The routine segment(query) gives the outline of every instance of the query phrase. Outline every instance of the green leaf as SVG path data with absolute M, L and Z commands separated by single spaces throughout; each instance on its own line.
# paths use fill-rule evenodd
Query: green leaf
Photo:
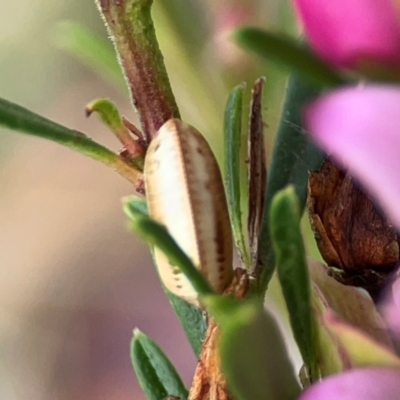
M 183 400 L 187 399 L 188 393 L 181 379 L 171 362 L 158 346 L 147 336 L 138 330 L 135 330 L 131 343 L 131 359 L 138 381 L 148 400 L 161 400 L 168 396 L 176 396 Z
M 202 344 L 207 327 L 201 310 L 175 295 L 168 290 L 167 290 L 163 284 L 163 288 L 184 330 L 190 344 L 196 356 L 199 356 Z M 130 219 L 134 218 L 139 214 L 146 216 L 148 215 L 148 211 L 146 202 L 144 199 L 137 196 L 128 196 L 123 198 L 123 207 L 126 214 Z
M 241 204 L 240 175 L 240 164 L 241 159 L 240 154 L 242 126 L 242 107 L 245 84 L 242 84 L 235 87 L 230 94 L 226 105 L 224 119 L 224 140 L 225 152 L 224 156 L 225 166 L 225 175 L 224 180 L 226 191 L 228 206 L 234 238 L 238 252 L 244 266 L 248 267 L 250 263 L 249 256 L 243 232 Z
M 126 87 L 121 69 L 118 63 L 115 52 L 111 45 L 105 38 L 101 37 L 93 32 L 84 25 L 73 21 L 63 21 L 57 25 L 54 37 L 54 41 L 57 47 L 68 52 L 99 75 L 105 80 L 111 83 L 112 85 L 122 89 Z
M 299 201 L 300 212 L 303 212 L 307 196 L 308 171 L 318 168 L 323 160 L 323 155 L 311 141 L 301 126 L 301 111 L 304 105 L 320 92 L 296 74 L 289 78 L 287 93 L 280 123 L 273 147 L 271 163 L 268 169 L 268 176 L 266 192 L 264 202 L 264 212 L 260 232 L 258 258 L 256 273 L 258 277 L 258 290 L 260 295 L 264 295 L 275 267 L 275 258 L 271 243 L 269 225 L 269 211 L 272 199 L 277 192 L 289 184 L 294 185 Z
M 36 114 L 20 106 L 0 98 L 0 125 L 10 129 L 47 139 L 65 146 L 101 162 L 114 169 L 122 176 L 135 185 L 139 177 L 138 171 L 136 170 L 116 154 L 99 144 L 95 142 L 82 133 L 65 127 Z
M 271 233 L 274 249 L 276 256 L 278 274 L 289 315 L 293 333 L 304 362 L 310 373 L 312 380 L 316 380 L 319 376 L 317 355 L 318 341 L 314 316 L 311 303 L 311 294 L 307 265 L 300 227 L 300 217 L 298 201 L 293 187 L 289 187 L 276 194 L 272 202 L 270 211 Z
M 234 398 L 238 400 L 294 400 L 300 392 L 300 388 L 289 360 L 285 344 L 278 328 L 272 316 L 264 310 L 260 303 L 253 301 L 238 302 L 231 299 L 214 296 L 205 300 L 207 307 L 219 322 L 221 331 L 219 345 L 219 351 L 221 362 L 221 367 Z
M 110 100 L 101 98 L 100 99 L 96 99 L 87 104 L 85 108 L 87 116 L 90 116 L 94 112 L 98 113 L 101 121 L 112 131 L 117 134 L 118 131 L 124 128 L 127 129 L 124 125 L 121 117 L 117 108 Z
M 125 157 L 134 167 L 140 171 L 143 171 L 145 151 L 144 146 L 139 141 L 134 139 L 122 119 L 116 106 L 109 100 L 100 98 L 92 101 L 85 106 L 86 115 L 89 116 L 94 112 L 98 114 L 100 119 L 115 135 L 123 145 L 128 155 Z
M 123 205 L 123 209 L 125 213 L 130 219 L 135 218 L 138 213 L 143 215 L 148 216 L 148 210 L 147 203 L 145 199 L 135 195 L 131 195 L 129 196 L 125 196 L 122 200 Z
M 323 318 L 322 311 L 324 308 L 320 298 L 318 298 L 318 293 L 314 292 L 313 294 L 314 300 L 314 308 L 317 321 L 316 327 L 317 331 L 319 345 L 318 350 L 318 362 L 321 378 L 344 371 L 350 367 L 348 354 L 343 347 L 338 341 L 338 339 L 334 333 L 329 330 Z M 309 374 L 304 365 L 302 369 L 305 373 L 303 385 L 305 387 L 312 383 Z
M 236 31 L 234 35 L 237 42 L 242 46 L 254 52 L 261 57 L 267 60 L 272 60 L 288 66 L 297 73 L 301 74 L 313 82 L 323 86 L 333 86 L 345 83 L 342 77 L 326 63 L 321 60 L 305 47 L 292 39 L 256 28 L 241 28 Z
M 164 290 L 184 331 L 189 342 L 197 358 L 200 354 L 204 337 L 206 332 L 207 326 L 203 313 L 200 309 L 190 304 L 172 293 L 164 287 Z
M 348 359 L 353 367 L 387 367 L 400 368 L 400 360 L 395 351 L 377 342 L 364 332 L 340 320 L 332 312 L 326 312 L 323 316 L 323 323 L 335 337 L 337 341 L 341 346 Z
M 130 211 L 130 220 L 129 227 L 140 237 L 150 245 L 159 248 L 166 256 L 173 265 L 178 267 L 185 275 L 199 295 L 202 296 L 215 293 L 214 292 L 207 280 L 200 271 L 198 271 L 190 259 L 183 251 L 171 236 L 165 227 L 140 212 L 133 213 L 131 208 Z

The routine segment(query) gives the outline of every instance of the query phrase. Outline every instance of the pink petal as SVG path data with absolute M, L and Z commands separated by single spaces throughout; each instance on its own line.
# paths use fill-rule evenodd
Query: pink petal
M 400 400 L 400 370 L 385 368 L 366 368 L 364 369 L 353 369 L 327 378 L 311 386 L 301 394 L 298 400 Z
M 364 87 L 351 87 L 337 90 L 319 98 L 305 109 L 305 124 L 310 133 L 319 145 L 339 163 L 350 171 L 353 176 L 360 181 L 371 195 L 375 197 L 393 224 L 400 228 L 400 86 L 378 85 L 372 85 Z
M 317 54 L 328 62 L 339 67 L 353 67 L 361 58 L 390 63 L 398 63 L 400 54 L 400 26 L 396 8 L 393 0 L 295 0 L 299 16 L 303 24 L 306 35 L 311 46 Z

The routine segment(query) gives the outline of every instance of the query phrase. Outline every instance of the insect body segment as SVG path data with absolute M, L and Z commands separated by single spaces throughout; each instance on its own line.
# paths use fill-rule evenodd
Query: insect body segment
M 222 292 L 232 279 L 232 236 L 222 179 L 216 160 L 206 140 L 195 128 L 177 119 L 171 119 L 161 127 L 156 138 L 152 140 L 147 152 L 144 168 L 144 173 L 149 213 L 152 218 L 167 227 L 170 234 L 190 258 L 194 264 L 205 276 L 217 292 Z M 199 305 L 196 292 L 190 283 L 177 267 L 172 266 L 162 252 L 155 248 L 155 257 L 160 276 L 164 284 L 170 291 L 195 305 Z

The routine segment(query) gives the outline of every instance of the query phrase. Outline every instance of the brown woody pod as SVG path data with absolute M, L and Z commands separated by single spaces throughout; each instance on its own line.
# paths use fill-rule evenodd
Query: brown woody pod
M 366 194 L 358 187 L 349 174 L 338 169 L 331 161 L 326 159 L 318 171 L 312 171 L 309 175 L 309 192 L 307 204 L 311 223 L 320 253 L 328 265 L 341 270 L 336 272 L 332 271 L 332 275 L 342 283 L 365 288 L 373 298 L 377 297 L 382 287 L 399 260 L 399 247 L 397 234 L 392 225 L 380 213 Z

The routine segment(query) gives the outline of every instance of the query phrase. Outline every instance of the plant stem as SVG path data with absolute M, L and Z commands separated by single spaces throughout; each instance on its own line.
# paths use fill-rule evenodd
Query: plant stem
M 153 138 L 158 130 L 168 119 L 181 117 L 171 88 L 161 52 L 159 48 L 151 15 L 152 0 L 95 0 L 103 16 L 113 41 L 131 93 L 133 103 L 138 112 L 144 134 L 149 142 Z

